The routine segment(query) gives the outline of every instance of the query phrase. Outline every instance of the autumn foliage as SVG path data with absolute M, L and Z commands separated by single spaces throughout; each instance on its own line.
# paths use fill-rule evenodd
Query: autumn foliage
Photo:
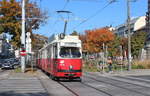
M 85 35 L 80 35 L 80 37 L 83 43 L 83 50 L 84 50 L 90 53 L 96 53 L 102 51 L 102 47 L 103 43 L 106 44 L 110 45 L 109 44 L 109 42 L 113 41 L 114 39 L 114 34 L 110 31 L 108 27 L 105 27 L 103 28 L 91 30 L 87 30 L 85 31 Z
M 21 39 L 20 41 L 21 31 L 21 24 L 22 12 L 21 8 L 22 10 L 21 1 L 23 0 L 0 0 L 0 33 L 7 33 L 13 37 L 11 37 L 12 43 L 15 47 L 19 47 L 20 43 Z M 45 23 L 45 19 L 47 18 L 46 12 L 41 11 L 37 4 L 34 2 L 29 2 L 29 0 L 26 0 L 26 28 L 26 32 L 31 32 L 32 34 L 32 30 L 34 30 L 39 29 L 40 25 L 44 23 Z
M 21 18 L 21 10 L 20 3 L 15 1 L 16 0 L 9 0 L 11 1 L 6 0 L 2 0 L 1 2 L 0 0 L 0 24 L 1 22 L 0 29 L 0 33 L 10 33 L 8 34 L 13 35 L 12 38 L 13 41 L 17 40 L 19 38 L 20 40 L 21 29 L 21 25 L 19 21 L 20 21 L 19 18 Z

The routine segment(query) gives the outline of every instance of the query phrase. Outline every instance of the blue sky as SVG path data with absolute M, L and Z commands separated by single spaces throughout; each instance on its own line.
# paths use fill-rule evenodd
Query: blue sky
M 104 5 L 105 7 L 107 3 L 108 5 L 109 0 L 40 0 L 34 0 L 37 1 L 42 9 L 48 11 L 49 19 L 48 19 L 46 24 L 40 27 L 40 29 L 36 30 L 35 33 L 47 36 L 48 37 L 55 33 L 56 34 L 63 32 L 64 28 L 64 22 L 61 18 L 61 15 L 63 18 L 67 18 L 68 15 L 61 13 L 62 14 L 59 14 L 55 11 L 64 10 L 71 11 L 72 13 L 73 14 L 69 14 L 69 19 L 66 33 L 69 34 L 73 32 L 73 30 L 75 30 L 80 33 L 84 33 L 85 30 L 93 29 L 111 25 L 114 27 L 125 22 L 127 18 L 126 1 L 127 0 L 117 0 L 117 2 L 115 2 L 103 9 Z M 147 0 L 138 0 L 135 2 L 130 2 L 131 10 L 131 17 L 134 18 L 139 16 L 143 16 L 147 10 Z M 102 10 L 101 11 L 91 18 L 89 19 L 85 22 L 80 25 L 79 24 L 91 16 L 95 14 L 98 10 Z M 65 7 L 66 2 L 69 1 L 66 6 Z

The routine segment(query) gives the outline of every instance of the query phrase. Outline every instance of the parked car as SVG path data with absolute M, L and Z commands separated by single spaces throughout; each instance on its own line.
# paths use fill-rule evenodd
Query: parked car
M 3 64 L 3 60 L 0 60 L 0 69 L 2 65 Z
M 18 59 L 14 59 L 13 64 L 14 68 L 16 68 L 20 66 L 20 60 Z
M 12 62 L 8 61 L 5 60 L 2 65 L 1 68 L 4 69 L 13 69 L 15 67 L 10 63 Z

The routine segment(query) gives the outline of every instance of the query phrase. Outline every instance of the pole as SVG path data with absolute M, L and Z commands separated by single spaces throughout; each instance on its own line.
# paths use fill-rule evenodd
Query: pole
M 108 58 L 108 47 L 105 43 L 105 62 L 104 66 L 108 65 L 107 64 Z
M 67 24 L 67 22 L 69 21 L 65 20 L 64 31 L 64 36 L 66 34 Z
M 107 64 L 108 58 L 108 47 L 105 43 L 105 62 L 104 66 L 108 65 Z
M 68 17 L 68 21 L 67 19 L 65 20 L 61 15 L 61 18 L 65 21 L 64 30 L 64 36 L 66 34 L 67 24 L 69 20 L 69 14 Z M 62 10 L 58 11 L 55 12 L 59 13 L 67 13 L 68 14 L 73 12 Z M 68 1 L 69 1 L 70 0 L 68 0 Z
M 123 70 L 123 49 L 121 44 L 120 47 L 120 55 L 121 59 L 120 57 L 121 63 L 121 73 Z
M 127 0 L 127 21 L 128 35 L 128 69 L 130 72 L 131 68 L 131 39 L 130 34 L 131 36 L 131 32 L 130 28 L 131 30 L 130 25 L 130 4 L 129 6 L 130 0 Z
M 21 39 L 21 43 L 25 48 L 25 0 L 22 0 L 22 30 Z M 21 70 L 24 74 L 25 70 L 25 56 L 21 56 Z
M 105 48 L 106 46 L 106 54 L 105 52 L 106 55 L 105 57 L 106 59 L 107 62 L 108 54 L 108 46 L 106 44 Z
M 106 72 L 105 71 L 104 69 L 105 67 L 104 68 L 105 62 L 105 44 L 103 42 L 103 60 L 102 73 Z

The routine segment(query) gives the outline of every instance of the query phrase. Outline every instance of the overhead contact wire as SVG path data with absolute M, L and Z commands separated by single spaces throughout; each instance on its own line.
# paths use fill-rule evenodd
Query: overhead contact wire
M 111 1 L 102 8 L 97 11 L 92 15 L 85 20 L 83 21 L 73 28 L 73 30 L 81 25 L 89 20 L 94 17 L 101 12 L 107 7 L 114 2 L 116 1 L 114 0 Z

